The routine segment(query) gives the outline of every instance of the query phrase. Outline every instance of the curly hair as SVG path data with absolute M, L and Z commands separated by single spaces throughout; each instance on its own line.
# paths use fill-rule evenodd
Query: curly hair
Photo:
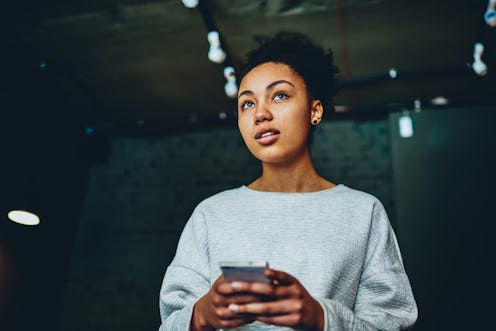
M 284 31 L 278 33 L 271 38 L 260 38 L 260 43 L 259 47 L 247 53 L 247 58 L 246 62 L 240 65 L 236 73 L 236 77 L 239 83 L 254 67 L 267 62 L 283 63 L 291 67 L 296 73 L 302 77 L 306 84 L 311 98 L 320 100 L 324 106 L 331 106 L 331 100 L 337 93 L 339 89 L 335 76 L 339 70 L 334 64 L 333 52 L 329 49 L 326 52 L 322 47 L 316 46 L 305 34 Z

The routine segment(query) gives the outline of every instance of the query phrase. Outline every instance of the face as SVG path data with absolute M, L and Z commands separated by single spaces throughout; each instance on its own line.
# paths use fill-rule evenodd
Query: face
M 242 136 L 250 152 L 257 158 L 263 162 L 281 164 L 295 162 L 308 155 L 308 142 L 310 127 L 313 119 L 320 121 L 322 114 L 322 103 L 318 100 L 310 100 L 305 81 L 288 65 L 280 63 L 268 62 L 254 68 L 241 80 L 238 97 L 238 126 Z

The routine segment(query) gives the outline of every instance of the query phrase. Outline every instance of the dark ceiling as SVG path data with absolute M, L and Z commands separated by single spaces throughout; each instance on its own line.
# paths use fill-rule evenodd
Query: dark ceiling
M 47 1 L 25 1 L 8 5 L 2 16 L 2 29 L 6 47 L 3 52 L 10 53 L 11 62 L 3 65 L 26 71 L 38 71 L 50 75 L 56 93 L 64 94 L 76 100 L 78 116 L 89 122 L 159 124 L 181 123 L 209 118 L 216 119 L 221 112 L 229 117 L 235 110 L 234 101 L 224 94 L 223 65 L 208 61 L 207 26 L 199 8 L 186 8 L 180 0 L 51 0 Z M 433 97 L 444 96 L 454 105 L 492 105 L 496 83 L 496 29 L 485 24 L 483 18 L 488 1 L 425 0 L 411 1 L 387 0 L 211 0 L 202 2 L 219 30 L 230 58 L 236 64 L 243 59 L 245 53 L 256 45 L 256 37 L 286 30 L 306 33 L 319 44 L 334 51 L 344 88 L 334 101 L 350 114 L 386 107 L 411 109 L 416 98 L 426 105 Z M 489 67 L 489 73 L 481 78 L 470 69 L 474 42 L 483 41 L 486 47 L 483 59 Z M 387 75 L 390 68 L 397 69 L 398 77 L 393 80 Z

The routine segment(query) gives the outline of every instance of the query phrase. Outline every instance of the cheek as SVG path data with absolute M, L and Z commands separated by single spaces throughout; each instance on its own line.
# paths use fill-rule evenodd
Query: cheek
M 242 137 L 245 143 L 247 143 L 248 134 L 248 130 L 245 128 L 247 127 L 244 122 L 243 119 L 239 119 L 238 117 L 238 130 L 239 130 Z
M 285 114 L 284 118 L 282 119 L 290 130 L 293 132 L 301 132 L 308 131 L 310 127 L 311 123 L 311 116 L 310 112 L 305 109 L 300 109 L 290 113 Z

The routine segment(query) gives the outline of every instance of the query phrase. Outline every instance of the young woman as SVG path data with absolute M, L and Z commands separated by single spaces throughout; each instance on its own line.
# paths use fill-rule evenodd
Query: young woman
M 324 179 L 314 169 L 309 150 L 309 138 L 313 127 L 321 122 L 325 107 L 336 91 L 332 53 L 314 45 L 303 35 L 281 32 L 248 54 L 248 62 L 239 70 L 238 127 L 250 152 L 262 163 L 262 175 L 250 184 L 214 195 L 199 204 L 183 230 L 174 260 L 167 269 L 160 293 L 161 330 L 199 331 L 235 328 L 239 330 L 396 330 L 412 326 L 417 317 L 417 308 L 402 261 L 396 239 L 382 204 L 373 196 Z M 264 272 L 271 282 L 228 282 L 221 273 L 219 263 L 224 261 L 268 261 L 271 268 Z

